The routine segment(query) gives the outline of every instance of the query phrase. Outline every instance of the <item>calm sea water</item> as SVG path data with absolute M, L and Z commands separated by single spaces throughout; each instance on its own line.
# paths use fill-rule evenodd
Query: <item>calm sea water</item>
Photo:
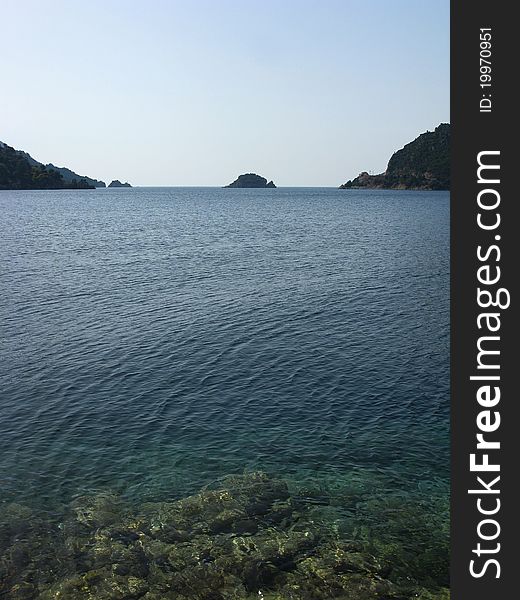
M 192 488 L 227 473 L 260 467 L 288 474 L 335 476 L 347 470 L 364 468 L 425 479 L 448 476 L 448 362 L 449 196 L 445 193 L 342 191 L 327 189 L 242 190 L 173 188 L 44 192 L 4 192 L 0 193 L 2 289 L 0 464 L 2 494 L 56 500 L 82 489 L 109 485 L 137 495 Z
M 137 188 L 124 190 L 0 192 L 1 336 L 0 490 L 2 502 L 23 502 L 51 512 L 81 492 L 110 489 L 136 500 L 188 494 L 226 474 L 259 469 L 282 476 L 296 486 L 340 492 L 354 485 L 381 495 L 415 502 L 448 499 L 449 437 L 449 194 L 441 192 L 347 191 L 319 189 L 240 190 L 200 188 Z

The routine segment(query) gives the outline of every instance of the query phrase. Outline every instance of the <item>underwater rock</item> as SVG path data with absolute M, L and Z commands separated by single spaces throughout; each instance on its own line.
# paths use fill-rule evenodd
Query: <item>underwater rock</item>
M 148 584 L 144 580 L 133 577 L 122 577 L 114 574 L 109 571 L 101 570 L 97 571 L 90 571 L 81 575 L 64 579 L 40 594 L 39 599 L 44 600 L 68 599 L 73 600 L 132 600 L 140 598 L 148 591 Z
M 289 574 L 286 587 L 288 593 L 299 594 L 293 597 L 314 599 L 343 598 L 351 598 L 357 600 L 378 600 L 382 597 L 387 599 L 398 598 L 396 586 L 381 576 L 381 567 L 374 557 L 360 553 L 348 545 L 335 542 L 331 542 L 318 548 L 315 553 L 299 562 L 295 571 Z
M 368 524 L 364 527 L 359 527 L 355 533 L 356 539 L 365 551 L 377 556 L 381 563 L 385 565 L 385 574 L 394 581 L 403 585 L 413 582 L 417 585 L 426 585 L 433 588 L 437 586 L 449 587 L 449 559 L 450 555 L 449 536 L 449 503 L 447 498 L 437 499 L 431 497 L 425 498 L 422 504 L 407 504 L 400 495 L 379 494 L 370 496 L 367 500 L 356 504 L 357 517 Z M 413 539 L 416 546 L 402 544 L 402 539 Z
M 425 590 L 419 591 L 416 597 L 417 600 L 450 600 L 450 590 L 447 588 L 442 588 L 437 591 L 431 591 Z
M 32 509 L 16 503 L 11 503 L 2 507 L 0 514 L 0 553 L 9 546 L 12 540 L 13 536 L 18 536 L 29 529 L 29 524 L 32 513 Z
M 153 537 L 169 542 L 185 541 L 194 534 L 245 533 L 254 533 L 263 519 L 276 523 L 292 512 L 291 508 L 280 504 L 289 498 L 287 484 L 281 480 L 267 478 L 264 474 L 256 473 L 242 477 L 226 478 L 224 489 L 212 490 L 208 489 L 198 494 L 174 502 L 144 503 L 140 516 Z
M 106 526 L 117 521 L 123 508 L 120 498 L 114 494 L 108 493 L 102 493 L 94 495 L 78 497 L 72 502 L 71 507 L 72 511 L 75 515 L 77 522 L 90 528 L 96 528 Z
M 190 497 L 160 502 L 147 502 L 135 508 L 109 492 L 75 498 L 61 522 L 48 522 L 18 504 L 3 508 L 0 517 L 3 545 L 0 561 L 0 596 L 15 600 L 257 600 L 410 600 L 449 600 L 449 590 L 432 586 L 425 590 L 411 580 L 390 580 L 387 559 L 396 548 L 385 547 L 381 550 L 374 540 L 369 540 L 379 555 L 368 550 L 368 544 L 338 540 L 336 531 L 319 518 L 318 509 L 331 510 L 328 499 L 324 506 L 305 502 L 302 494 L 290 495 L 285 481 L 258 472 L 226 478 Z M 372 507 L 367 501 L 365 511 Z
M 2 549 L 0 556 L 0 597 L 16 600 L 31 600 L 39 597 L 38 593 L 40 589 L 44 589 L 53 583 L 61 569 L 71 569 L 73 565 L 61 542 L 59 528 L 54 524 L 32 515 L 30 520 L 26 520 L 22 523 L 16 519 L 11 522 L 8 527 L 10 541 Z

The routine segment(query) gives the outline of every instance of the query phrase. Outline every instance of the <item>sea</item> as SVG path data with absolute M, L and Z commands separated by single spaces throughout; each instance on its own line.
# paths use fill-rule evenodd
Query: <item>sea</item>
M 190 497 L 228 477 L 261 472 L 284 481 L 302 504 L 308 503 L 339 538 L 351 540 L 384 540 L 417 582 L 446 587 L 449 509 L 449 192 L 320 189 L 316 188 L 233 189 L 181 187 L 40 191 L 0 191 L 0 521 L 16 507 L 56 523 L 76 498 L 111 493 L 131 505 Z

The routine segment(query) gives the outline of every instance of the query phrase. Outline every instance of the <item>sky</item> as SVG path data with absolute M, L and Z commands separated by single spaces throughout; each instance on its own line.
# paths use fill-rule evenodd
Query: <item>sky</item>
M 449 0 L 48 0 L 0 0 L 0 140 L 30 153 L 37 160 L 71 168 L 78 173 L 109 181 L 116 178 L 145 186 L 221 186 L 233 181 L 240 173 L 257 172 L 281 186 L 337 186 L 363 171 L 383 172 L 391 154 L 423 132 L 449 120 Z

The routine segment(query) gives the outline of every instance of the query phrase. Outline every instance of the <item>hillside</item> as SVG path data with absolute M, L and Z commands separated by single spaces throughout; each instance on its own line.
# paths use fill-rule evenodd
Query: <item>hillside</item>
M 107 186 L 104 181 L 99 180 L 83 175 L 79 175 L 71 170 L 65 167 L 57 167 L 51 163 L 49 163 L 44 166 L 48 169 L 53 169 L 60 173 L 66 183 L 71 183 L 75 180 L 84 180 L 90 185 L 96 188 L 103 188 Z
M 17 150 L 0 141 L 0 189 L 78 189 L 90 189 L 94 187 L 84 178 L 79 177 L 66 180 L 60 171 L 37 162 L 25 152 Z
M 361 173 L 358 177 L 343 184 L 340 189 L 358 188 L 381 189 L 446 190 L 450 190 L 450 143 L 451 131 L 450 124 L 445 123 L 440 125 L 432 132 L 426 132 L 393 154 L 384 173 L 376 175 L 370 175 L 366 172 Z

